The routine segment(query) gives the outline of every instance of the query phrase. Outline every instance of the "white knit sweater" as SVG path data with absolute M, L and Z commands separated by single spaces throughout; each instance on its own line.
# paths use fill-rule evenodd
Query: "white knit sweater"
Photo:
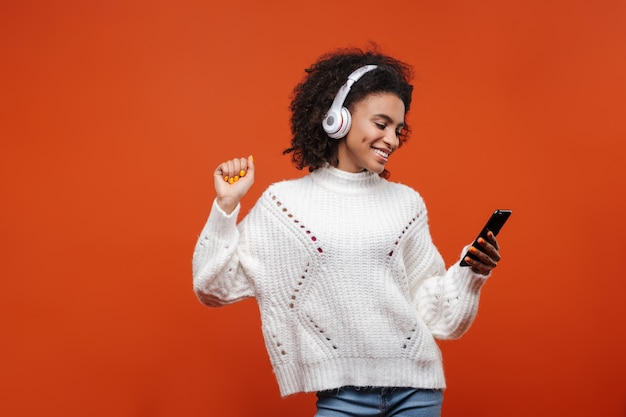
M 458 337 L 468 329 L 476 314 L 480 289 L 487 278 L 455 263 L 448 271 L 430 236 L 425 205 L 419 194 L 407 186 L 387 181 L 372 173 L 349 173 L 333 168 L 322 168 L 302 178 L 273 184 L 267 189 L 247 216 L 237 225 L 238 208 L 228 216 L 215 204 L 196 245 L 193 258 L 194 289 L 201 302 L 209 306 L 220 306 L 255 296 L 259 306 L 265 343 L 282 395 L 330 389 L 346 386 L 387 386 L 445 389 L 441 355 L 434 338 L 448 339 Z

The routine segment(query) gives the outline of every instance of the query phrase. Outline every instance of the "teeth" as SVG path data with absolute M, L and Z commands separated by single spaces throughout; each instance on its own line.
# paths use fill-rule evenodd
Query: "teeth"
M 386 159 L 389 157 L 389 154 L 381 150 L 374 148 L 374 152 L 380 155 Z

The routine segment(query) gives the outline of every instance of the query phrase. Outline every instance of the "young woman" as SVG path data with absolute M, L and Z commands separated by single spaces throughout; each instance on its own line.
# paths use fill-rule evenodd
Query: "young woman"
M 220 306 L 255 296 L 260 309 L 264 339 L 282 396 L 300 392 L 317 392 L 317 416 L 439 416 L 445 387 L 441 355 L 434 338 L 449 339 L 460 337 L 470 326 L 477 311 L 480 289 L 500 259 L 498 244 L 492 233 L 473 250 L 479 260 L 467 259 L 469 267 L 461 267 L 457 261 L 447 269 L 429 234 L 426 206 L 418 193 L 410 187 L 389 181 L 385 165 L 406 139 L 408 128 L 405 119 L 411 103 L 410 66 L 378 52 L 352 49 L 325 55 L 306 70 L 306 78 L 294 89 L 291 124 L 293 138 L 287 151 L 298 169 L 308 168 L 310 173 L 302 178 L 274 183 L 262 195 L 248 215 L 237 225 L 240 202 L 253 184 L 255 168 L 253 158 L 236 158 L 220 163 L 214 173 L 216 196 L 207 222 L 199 238 L 193 256 L 194 289 L 201 302 L 209 306 Z

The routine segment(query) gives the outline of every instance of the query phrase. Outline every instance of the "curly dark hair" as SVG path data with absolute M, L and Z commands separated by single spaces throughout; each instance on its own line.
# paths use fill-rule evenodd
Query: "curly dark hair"
M 292 154 L 292 161 L 299 170 L 307 167 L 311 171 L 328 164 L 337 165 L 337 150 L 339 141 L 328 137 L 322 126 L 322 122 L 339 89 L 346 81 L 349 74 L 360 67 L 373 64 L 379 67 L 365 74 L 352 87 L 343 105 L 352 111 L 355 104 L 370 94 L 383 93 L 393 93 L 403 101 L 406 114 L 410 108 L 413 87 L 409 82 L 412 77 L 412 68 L 403 62 L 380 53 L 374 45 L 369 51 L 353 48 L 340 49 L 321 56 L 315 63 L 305 70 L 308 75 L 294 88 L 293 97 L 290 105 L 292 138 L 291 145 L 283 154 Z M 409 131 L 408 125 L 405 125 L 400 140 L 400 146 L 407 140 Z M 389 171 L 385 170 L 380 174 L 383 178 L 389 178 Z

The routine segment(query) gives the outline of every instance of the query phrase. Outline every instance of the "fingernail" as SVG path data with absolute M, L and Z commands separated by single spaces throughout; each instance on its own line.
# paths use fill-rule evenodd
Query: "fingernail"
M 485 242 L 485 241 L 481 236 L 478 240 L 478 241 L 480 244 L 484 244 Z
M 229 181 L 229 177 L 228 176 L 224 176 L 224 181 L 227 182 Z
M 237 182 L 239 180 L 239 176 L 235 176 L 234 179 L 233 183 L 234 182 Z
M 472 253 L 477 253 L 478 250 L 473 246 L 471 246 L 469 250 Z
M 231 177 L 228 182 L 231 184 L 235 183 L 234 182 L 234 177 Z
M 254 162 L 254 158 L 253 155 L 250 155 L 250 159 L 253 163 Z
M 245 175 L 246 174 L 244 170 L 241 170 L 239 174 L 240 177 L 244 177 Z

